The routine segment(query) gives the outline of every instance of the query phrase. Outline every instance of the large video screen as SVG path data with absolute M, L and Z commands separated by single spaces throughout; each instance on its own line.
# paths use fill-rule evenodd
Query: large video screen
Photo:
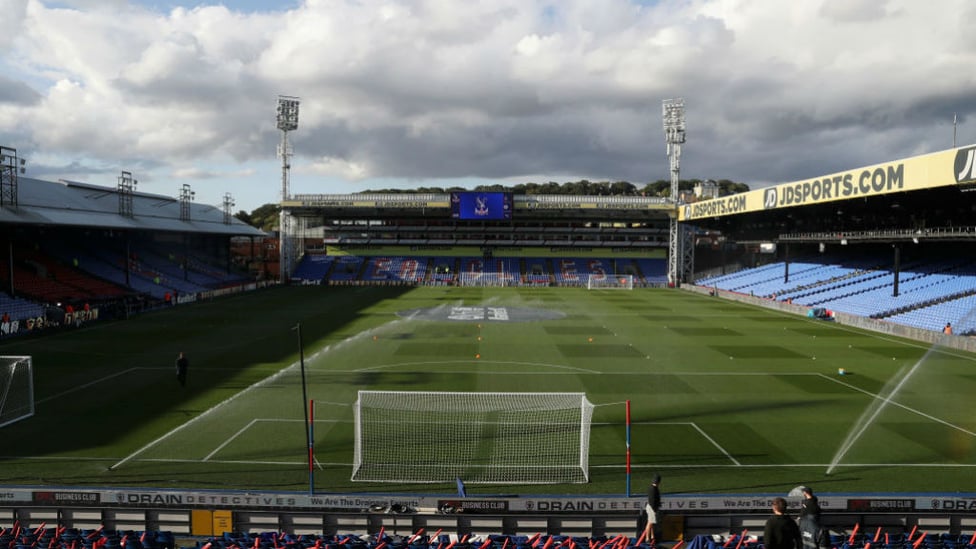
M 451 192 L 451 214 L 453 219 L 468 220 L 507 220 L 511 219 L 513 207 L 513 192 L 482 192 L 473 191 L 469 192 Z

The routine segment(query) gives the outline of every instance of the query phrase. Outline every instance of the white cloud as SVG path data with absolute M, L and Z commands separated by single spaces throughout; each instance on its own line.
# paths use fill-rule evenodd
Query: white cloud
M 328 157 L 314 159 L 305 166 L 298 169 L 298 172 L 307 174 L 338 178 L 353 181 L 360 181 L 370 176 L 370 170 L 368 165 L 340 158 Z
M 176 179 L 191 179 L 202 180 L 224 178 L 247 178 L 255 175 L 256 171 L 252 169 L 244 169 L 224 171 L 218 171 L 205 169 L 193 166 L 191 167 L 183 167 L 172 169 L 171 176 Z

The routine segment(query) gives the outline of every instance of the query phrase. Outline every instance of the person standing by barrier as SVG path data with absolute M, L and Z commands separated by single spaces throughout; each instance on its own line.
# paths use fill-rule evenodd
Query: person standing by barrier
M 799 525 L 802 537 L 804 549 L 815 549 L 825 546 L 824 539 L 824 533 L 821 523 L 821 508 L 817 497 L 809 487 L 803 486 L 800 490 L 804 498 L 801 502 L 801 507 L 799 521 Z
M 785 499 L 781 497 L 773 498 L 772 507 L 773 515 L 765 522 L 763 542 L 765 549 L 802 549 L 803 545 L 800 530 L 795 521 L 786 514 L 787 504 Z
M 654 474 L 650 485 L 648 489 L 648 496 L 645 508 L 647 518 L 644 533 L 645 541 L 649 544 L 654 544 L 657 538 L 661 518 L 660 514 L 661 500 L 659 485 L 661 480 L 660 474 Z
M 188 369 L 189 365 L 189 361 L 182 350 L 179 354 L 175 364 L 176 368 L 176 377 L 181 386 L 185 387 Z

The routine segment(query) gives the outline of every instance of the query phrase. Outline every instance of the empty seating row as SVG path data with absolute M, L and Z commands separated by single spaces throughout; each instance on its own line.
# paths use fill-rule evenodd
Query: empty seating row
M 908 264 L 899 270 L 897 296 L 895 290 L 895 272 L 877 266 L 881 263 L 875 258 L 855 258 L 838 263 L 826 262 L 839 260 L 823 258 L 825 263 L 819 264 L 811 261 L 791 263 L 788 281 L 785 262 L 772 264 L 774 271 L 767 265 L 735 274 L 699 279 L 698 284 L 765 297 L 811 307 L 819 307 L 855 315 L 881 319 L 927 330 L 941 330 L 948 321 L 954 325 L 956 334 L 976 333 L 976 305 L 976 267 L 969 258 L 936 259 Z

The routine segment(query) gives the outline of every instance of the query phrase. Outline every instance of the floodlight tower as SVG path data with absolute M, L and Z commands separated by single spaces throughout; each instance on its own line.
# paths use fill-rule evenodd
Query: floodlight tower
M 290 158 L 294 154 L 288 143 L 288 132 L 296 130 L 298 126 L 299 106 L 300 100 L 296 97 L 279 95 L 277 107 L 277 129 L 281 131 L 281 142 L 278 147 L 277 155 L 282 160 L 282 190 L 281 197 L 282 203 L 290 199 L 289 183 L 290 175 Z M 284 284 L 289 278 L 293 258 L 291 217 L 282 204 L 280 208 L 279 229 L 279 281 Z
M 224 218 L 224 224 L 230 225 L 232 221 L 233 215 L 232 211 L 235 205 L 235 202 L 232 196 L 228 191 L 224 195 L 222 204 L 223 208 Z
M 693 268 L 693 261 L 694 245 L 683 241 L 685 236 L 678 221 L 679 186 L 681 146 L 686 141 L 685 109 L 684 102 L 682 98 L 664 100 L 662 105 L 663 125 L 665 134 L 670 167 L 671 183 L 670 199 L 674 208 L 669 220 L 668 278 L 671 284 L 678 286 L 684 275 L 691 275 Z
M 192 191 L 189 184 L 183 184 L 180 190 L 179 198 L 180 206 L 180 221 L 191 221 L 191 204 L 195 196 L 195 191 Z
M 25 174 L 25 159 L 17 157 L 17 149 L 0 145 L 0 206 L 3 206 L 16 208 L 18 204 L 18 174 Z
M 131 172 L 123 170 L 118 178 L 118 186 L 117 186 L 119 201 L 119 215 L 125 217 L 130 218 L 134 218 L 133 203 L 133 194 L 138 182 L 132 176 Z

